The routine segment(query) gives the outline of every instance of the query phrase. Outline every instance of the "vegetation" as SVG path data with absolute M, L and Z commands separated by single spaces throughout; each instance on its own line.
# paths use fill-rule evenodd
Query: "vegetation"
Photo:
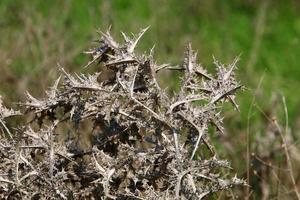
M 223 1 L 209 0 L 190 0 L 184 1 L 164 0 L 158 5 L 152 1 L 107 1 L 52 1 L 47 3 L 36 1 L 27 2 L 15 0 L 2 0 L 0 4 L 0 63 L 1 67 L 0 84 L 0 92 L 7 107 L 15 107 L 14 102 L 25 101 L 27 94 L 23 91 L 29 90 L 33 96 L 41 97 L 50 84 L 59 76 L 58 63 L 68 71 L 79 72 L 87 62 L 87 58 L 81 52 L 89 47 L 88 42 L 98 37 L 94 32 L 98 28 L 104 29 L 112 24 L 112 32 L 119 41 L 119 31 L 134 32 L 145 25 L 151 25 L 151 30 L 144 37 L 138 48 L 139 52 L 150 49 L 156 41 L 155 54 L 158 62 L 180 63 L 183 50 L 188 42 L 192 42 L 194 48 L 198 50 L 198 59 L 206 66 L 209 73 L 214 73 L 213 56 L 225 63 L 230 63 L 236 55 L 241 54 L 237 73 L 241 79 L 243 85 L 247 86 L 245 91 L 237 95 L 241 113 L 233 112 L 224 104 L 225 117 L 224 122 L 225 130 L 223 135 L 214 134 L 214 130 L 207 130 L 211 133 L 211 141 L 216 148 L 216 152 L 220 158 L 228 158 L 239 177 L 247 178 L 250 187 L 235 188 L 235 195 L 252 199 L 291 199 L 296 198 L 295 188 L 300 186 L 299 141 L 299 98 L 297 93 L 299 82 L 299 23 L 299 4 L 298 0 L 276 1 L 253 1 L 227 0 Z M 179 72 L 163 72 L 162 79 L 158 79 L 159 85 L 167 86 L 170 94 L 179 90 Z M 97 64 L 82 70 L 84 74 L 99 71 Z M 7 122 L 9 127 L 14 127 L 18 122 L 18 117 Z M 286 152 L 282 147 L 285 140 L 290 159 L 290 166 L 287 161 Z M 289 172 L 293 172 L 294 182 Z M 283 135 L 283 141 L 279 133 Z
M 25 108 L 26 115 L 0 105 L 1 124 L 8 137 L 1 137 L 0 166 L 1 198 L 16 199 L 22 198 L 27 199 L 80 199 L 85 198 L 106 199 L 201 199 L 222 190 L 229 189 L 236 185 L 246 185 L 246 182 L 236 177 L 226 180 L 220 173 L 218 168 L 231 168 L 228 161 L 218 159 L 208 133 L 209 126 L 213 125 L 219 132 L 223 132 L 222 118 L 219 107 L 226 101 L 231 102 L 234 107 L 238 109 L 234 94 L 242 86 L 233 78 L 237 60 L 227 67 L 215 61 L 217 71 L 215 75 L 211 75 L 196 62 L 196 55 L 189 45 L 182 67 L 174 67 L 166 65 L 156 65 L 151 50 L 150 55 L 138 56 L 134 51 L 139 40 L 147 29 L 143 29 L 137 36 L 130 38 L 123 33 L 124 44 L 120 44 L 113 39 L 109 32 L 103 33 L 98 47 L 86 52 L 94 57 L 86 66 L 99 62 L 111 75 L 100 78 L 102 72 L 89 75 L 70 75 L 62 69 L 64 81 L 60 84 L 60 76 L 46 93 L 47 97 L 40 101 L 27 93 L 27 101 L 21 104 Z M 179 92 L 172 97 L 168 96 L 156 81 L 157 73 L 163 69 L 183 71 L 183 75 Z M 30 122 L 25 125 L 18 124 L 16 131 L 12 133 L 6 125 L 5 119 L 17 115 L 22 116 Z M 83 137 L 87 138 L 88 147 L 83 147 L 79 144 Z M 195 106 L 194 102 L 203 102 Z M 64 143 L 58 138 L 64 138 Z M 84 125 L 84 129 L 78 129 Z M 33 115 L 31 120 L 29 114 Z

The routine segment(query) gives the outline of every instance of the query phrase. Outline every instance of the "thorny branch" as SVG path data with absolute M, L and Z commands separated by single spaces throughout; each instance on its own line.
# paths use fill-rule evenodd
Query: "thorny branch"
M 235 177 L 231 179 L 222 174 L 220 168 L 230 168 L 228 161 L 219 160 L 215 154 L 207 131 L 209 126 L 215 127 L 221 133 L 223 129 L 220 102 L 230 102 L 238 110 L 234 93 L 242 87 L 235 79 L 234 72 L 238 59 L 228 66 L 221 64 L 215 60 L 216 74 L 209 74 L 197 61 L 197 55 L 189 44 L 182 65 L 172 66 L 167 64 L 157 65 L 153 58 L 153 48 L 149 55 L 139 55 L 134 52 L 138 42 L 148 28 L 131 37 L 122 33 L 125 43 L 120 43 L 114 40 L 109 31 L 100 33 L 99 46 L 84 52 L 93 58 L 86 66 L 94 65 L 110 72 L 112 76 L 103 81 L 98 80 L 102 73 L 72 75 L 61 68 L 62 74 L 47 92 L 44 99 L 37 99 L 27 92 L 27 101 L 19 104 L 23 113 L 6 108 L 0 100 L 0 118 L 2 134 L 0 138 L 0 198 L 18 198 L 81 199 L 85 198 L 108 199 L 201 199 L 220 190 L 225 190 L 237 185 L 245 185 L 244 181 Z M 177 94 L 169 96 L 156 81 L 160 70 L 176 70 L 182 73 L 181 88 Z M 21 124 L 14 129 L 10 128 L 6 120 L 20 114 L 27 122 L 30 115 L 35 117 L 28 123 Z M 208 148 L 213 152 L 208 156 L 204 149 Z M 83 146 L 83 138 L 88 138 L 87 145 Z

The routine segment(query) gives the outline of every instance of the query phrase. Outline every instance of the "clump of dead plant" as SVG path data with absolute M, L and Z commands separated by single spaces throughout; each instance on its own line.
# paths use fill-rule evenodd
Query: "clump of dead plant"
M 6 108 L 1 101 L 0 108 L 0 119 L 2 130 L 0 149 L 0 198 L 13 198 L 85 199 L 201 199 L 222 190 L 226 190 L 236 185 L 244 185 L 244 181 L 234 176 L 230 178 L 223 173 L 222 168 L 231 168 L 228 161 L 219 159 L 215 152 L 207 130 L 211 125 L 219 132 L 223 131 L 221 107 L 227 100 L 238 110 L 238 106 L 235 102 L 235 92 L 242 87 L 234 76 L 237 59 L 227 67 L 215 60 L 216 74 L 209 74 L 196 60 L 196 53 L 188 45 L 183 62 L 180 66 L 157 65 L 153 59 L 153 50 L 147 55 L 139 55 L 135 53 L 136 44 L 147 29 L 143 29 L 138 35 L 130 37 L 123 34 L 125 42 L 120 44 L 112 38 L 109 32 L 102 33 L 97 47 L 86 52 L 93 57 L 88 65 L 96 63 L 109 71 L 111 75 L 100 81 L 101 71 L 91 75 L 83 74 L 70 74 L 61 68 L 62 76 L 58 78 L 43 99 L 38 99 L 27 93 L 28 100 L 21 104 L 21 112 Z M 176 70 L 183 73 L 179 92 L 170 97 L 160 86 L 157 81 L 157 73 L 161 70 Z M 15 128 L 9 127 L 6 119 L 18 115 L 28 121 Z M 81 139 L 89 134 L 90 147 L 80 147 Z

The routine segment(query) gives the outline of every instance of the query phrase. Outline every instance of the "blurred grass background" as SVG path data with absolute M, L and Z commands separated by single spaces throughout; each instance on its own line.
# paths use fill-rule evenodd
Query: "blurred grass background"
M 82 66 L 87 63 L 88 58 L 81 53 L 92 46 L 91 42 L 98 37 L 96 30 L 105 30 L 112 24 L 112 34 L 121 40 L 120 31 L 127 33 L 135 33 L 147 26 L 152 26 L 140 43 L 139 49 L 141 53 L 155 45 L 155 55 L 159 63 L 179 64 L 182 60 L 186 45 L 191 41 L 193 49 L 198 50 L 198 61 L 213 72 L 213 55 L 223 63 L 231 63 L 235 57 L 240 55 L 238 74 L 242 84 L 246 86 L 246 90 L 238 95 L 238 101 L 241 106 L 241 112 L 228 112 L 225 121 L 227 131 L 224 136 L 215 136 L 215 142 L 220 156 L 230 158 L 237 173 L 246 178 L 248 171 L 249 182 L 251 186 L 250 191 L 241 188 L 240 193 L 248 195 L 253 199 L 291 199 L 295 198 L 291 181 L 285 173 L 277 173 L 277 179 L 273 180 L 273 175 L 265 176 L 265 164 L 259 161 L 256 157 L 277 166 L 284 166 L 284 154 L 280 152 L 274 156 L 275 143 L 280 141 L 273 138 L 269 139 L 270 134 L 277 135 L 272 129 L 270 119 L 276 117 L 279 123 L 284 125 L 286 119 L 280 96 L 285 96 L 288 112 L 288 135 L 296 157 L 299 148 L 300 108 L 299 88 L 300 80 L 300 1 L 296 0 L 187 0 L 183 1 L 173 0 L 148 1 L 144 0 L 134 0 L 130 1 L 120 0 L 61 1 L 57 0 L 47 1 L 36 1 L 0 0 L 0 93 L 4 98 L 6 102 L 16 102 L 24 98 L 24 92 L 28 90 L 36 96 L 42 96 L 44 91 L 58 75 L 57 63 L 71 71 L 82 71 Z M 172 83 L 172 87 L 176 88 L 176 81 L 175 74 L 170 74 L 167 81 Z M 294 172 L 299 168 L 299 161 L 293 158 Z M 300 189 L 300 173 L 296 173 L 296 184 Z M 281 176 L 287 180 L 278 181 Z M 273 141 L 265 144 L 265 139 Z M 92 70 L 96 70 L 96 66 L 92 66 Z

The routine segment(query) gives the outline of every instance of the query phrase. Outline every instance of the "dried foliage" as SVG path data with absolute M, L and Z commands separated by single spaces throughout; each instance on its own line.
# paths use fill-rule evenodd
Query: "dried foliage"
M 71 75 L 61 68 L 63 78 L 59 77 L 43 99 L 36 99 L 27 92 L 27 102 L 20 103 L 23 113 L 17 112 L 0 105 L 0 116 L 2 131 L 0 151 L 0 198 L 17 199 L 38 199 L 42 198 L 55 199 L 201 199 L 219 191 L 229 189 L 236 185 L 245 185 L 244 181 L 234 176 L 230 178 L 223 173 L 223 168 L 231 169 L 228 161 L 219 159 L 215 152 L 208 133 L 208 127 L 215 127 L 218 132 L 223 133 L 221 106 L 227 101 L 233 104 L 234 108 L 238 109 L 235 99 L 235 92 L 242 87 L 234 78 L 237 59 L 227 67 L 215 60 L 216 74 L 209 74 L 196 60 L 196 53 L 188 46 L 182 65 L 175 67 L 168 65 L 158 65 L 153 61 L 152 49 L 149 55 L 137 55 L 134 51 L 139 40 L 147 29 L 143 29 L 139 34 L 129 37 L 122 33 L 125 41 L 122 45 L 114 40 L 109 32 L 101 33 L 98 47 L 85 52 L 93 57 L 87 66 L 96 63 L 110 72 L 111 76 L 105 80 L 98 80 L 102 73 Z M 183 73 L 179 92 L 170 97 L 160 86 L 157 81 L 157 73 L 161 70 L 177 70 Z M 31 120 L 13 129 L 6 126 L 5 119 L 19 114 L 27 120 L 34 115 Z M 80 143 L 85 134 L 90 136 L 90 146 L 83 148 Z M 93 124 L 84 126 L 88 122 Z
M 250 185 L 253 186 L 253 191 L 257 191 L 255 195 L 260 194 L 262 200 L 273 199 L 271 198 L 284 199 L 300 199 L 299 191 L 300 165 L 300 150 L 297 145 L 297 143 L 293 137 L 293 132 L 289 127 L 287 107 L 284 96 L 274 93 L 271 99 L 271 109 L 266 111 L 262 110 L 258 105 L 257 108 L 261 113 L 266 122 L 265 129 L 264 129 L 256 135 L 255 144 L 252 148 L 254 149 L 251 155 L 251 161 L 249 180 Z M 281 120 L 281 115 L 282 109 L 284 113 L 285 125 Z

